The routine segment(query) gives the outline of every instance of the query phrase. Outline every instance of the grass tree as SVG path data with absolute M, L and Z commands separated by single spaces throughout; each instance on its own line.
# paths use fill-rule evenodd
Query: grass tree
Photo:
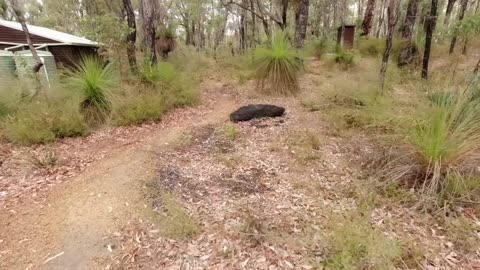
M 254 62 L 255 68 L 255 78 L 257 82 L 257 89 L 261 92 L 269 94 L 286 95 L 297 93 L 299 91 L 298 78 L 298 73 L 302 67 L 302 61 L 299 55 L 290 47 L 286 34 L 283 32 L 276 32 L 273 36 L 268 46 L 264 48 L 258 48 L 255 52 L 255 58 Z
M 104 65 L 98 58 L 92 57 L 85 57 L 80 64 L 78 64 L 76 69 L 67 71 L 67 85 L 72 89 L 81 93 L 81 110 L 90 124 L 96 124 L 103 123 L 110 112 L 112 108 L 112 91 L 116 84 L 116 78 L 113 66 L 111 63 Z

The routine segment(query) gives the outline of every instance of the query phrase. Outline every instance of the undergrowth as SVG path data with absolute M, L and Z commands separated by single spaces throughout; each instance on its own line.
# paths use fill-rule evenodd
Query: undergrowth
M 394 269 L 396 264 L 402 258 L 402 250 L 400 244 L 395 240 L 388 237 L 369 223 L 368 217 L 361 214 L 352 212 L 344 216 L 334 218 L 329 226 L 330 232 L 326 235 L 328 246 L 328 257 L 324 264 L 326 269 L 383 269 L 385 270 Z

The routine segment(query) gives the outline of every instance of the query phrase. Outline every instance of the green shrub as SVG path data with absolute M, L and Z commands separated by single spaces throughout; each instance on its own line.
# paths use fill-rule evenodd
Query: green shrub
M 379 56 L 383 54 L 385 50 L 385 40 L 371 37 L 367 38 L 363 38 L 358 41 L 358 49 L 361 55 L 364 56 L 371 56 L 375 57 Z
M 9 115 L 14 111 L 9 105 L 2 103 L 0 103 L 0 119 Z
M 311 49 L 314 56 L 318 59 L 319 59 L 327 52 L 329 45 L 329 43 L 327 39 L 325 38 L 320 38 L 322 39 L 318 39 L 311 42 Z
M 278 32 L 273 35 L 271 42 L 268 47 L 256 49 L 255 54 L 254 64 L 255 68 L 255 78 L 257 82 L 257 89 L 264 93 L 270 94 L 285 95 L 297 93 L 300 89 L 299 88 L 297 74 L 302 67 L 302 61 L 299 55 L 294 50 L 290 49 L 286 35 L 282 32 Z
M 158 82 L 165 83 L 170 83 L 177 78 L 177 73 L 175 68 L 172 64 L 165 62 L 160 62 L 153 65 L 147 61 L 145 61 L 141 73 L 143 81 L 153 84 Z
M 156 121 L 160 120 L 164 113 L 172 109 L 177 108 L 196 105 L 200 102 L 200 91 L 192 86 L 188 79 L 184 79 L 181 75 L 179 78 L 174 80 L 167 84 L 160 84 L 158 87 L 152 86 L 147 87 L 140 85 L 133 86 L 131 91 L 127 91 L 122 95 L 118 95 L 114 103 L 112 118 L 115 125 L 132 125 L 150 121 Z
M 335 62 L 339 64 L 340 64 L 343 69 L 348 69 L 354 65 L 354 57 L 353 53 L 346 51 L 341 47 L 339 46 L 336 47 Z
M 9 141 L 20 144 L 27 145 L 42 143 L 48 143 L 53 141 L 57 138 L 79 136 L 85 136 L 88 132 L 88 128 L 77 108 L 68 102 L 64 103 L 44 103 L 34 103 L 24 104 L 19 107 L 17 113 L 7 119 L 3 123 L 3 136 Z
M 235 125 L 231 124 L 227 124 L 221 131 L 221 136 L 226 139 L 233 141 L 236 140 L 239 134 L 239 132 Z
M 67 77 L 66 78 L 67 85 L 73 90 L 81 93 L 81 111 L 89 122 L 94 124 L 104 122 L 111 110 L 112 104 L 112 91 L 116 84 L 116 79 L 114 69 L 111 63 L 104 65 L 98 58 L 92 57 L 84 57 L 79 65 L 78 64 L 75 70 L 68 70 L 66 73 Z
M 163 96 L 159 93 L 154 93 L 151 91 L 146 92 L 138 92 L 130 93 L 118 99 L 114 107 L 114 111 L 112 117 L 115 124 L 120 126 L 138 124 L 148 121 L 156 121 L 160 119 L 167 109 Z

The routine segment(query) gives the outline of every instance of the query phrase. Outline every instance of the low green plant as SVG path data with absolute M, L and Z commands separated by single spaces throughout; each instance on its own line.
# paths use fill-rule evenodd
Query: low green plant
M 88 134 L 88 127 L 78 109 L 78 108 L 69 102 L 58 101 L 54 103 L 48 102 L 29 103 L 20 105 L 16 113 L 3 121 L 3 136 L 9 141 L 20 144 L 27 145 L 53 142 L 56 138 L 82 136 Z
M 113 65 L 111 63 L 105 64 L 95 57 L 84 57 L 74 70 L 66 70 L 66 80 L 67 86 L 73 90 L 81 93 L 81 101 L 80 106 L 82 112 L 90 123 L 103 123 L 110 112 L 112 108 L 112 91 L 116 84 L 117 83 Z
M 198 234 L 201 229 L 199 223 L 193 219 L 191 215 L 186 211 L 181 202 L 174 194 L 166 191 L 162 191 L 154 196 L 157 198 L 155 204 L 158 204 L 158 210 L 145 212 L 145 213 L 158 227 L 162 236 L 171 239 L 182 240 L 191 238 Z
M 336 48 L 335 59 L 334 57 L 335 62 L 339 64 L 345 70 L 349 69 L 350 68 L 354 65 L 354 57 L 353 53 L 349 52 L 345 50 L 340 46 L 337 46 Z
M 228 124 L 222 129 L 221 134 L 223 138 L 234 141 L 235 140 L 238 138 L 239 132 L 235 125 L 231 124 Z
M 158 93 L 138 93 L 136 94 L 129 94 L 120 98 L 118 98 L 114 104 L 114 108 L 112 118 L 114 124 L 119 126 L 134 125 L 149 121 L 155 121 L 160 120 L 163 115 L 168 109 L 163 96 Z
M 255 69 L 255 77 L 257 84 L 257 89 L 261 92 L 268 94 L 285 95 L 294 94 L 300 91 L 297 74 L 302 69 L 302 61 L 300 56 L 293 49 L 289 48 L 289 44 L 285 33 L 281 32 L 276 32 L 273 36 L 269 45 L 264 48 L 260 48 L 255 51 L 254 63 Z
M 187 80 L 181 79 L 175 79 L 166 84 L 162 84 L 157 87 L 147 86 L 141 84 L 132 86 L 123 93 L 123 95 L 118 95 L 114 100 L 113 107 L 112 120 L 114 124 L 119 126 L 140 124 L 144 122 L 160 120 L 166 112 L 176 108 L 197 105 L 200 101 L 200 94 L 199 90 L 190 85 Z
M 351 213 L 342 217 L 335 218 L 329 227 L 331 230 L 327 237 L 328 248 L 329 252 L 328 257 L 324 264 L 325 269 L 374 269 L 385 270 L 394 269 L 396 262 L 401 259 L 402 251 L 397 241 L 386 236 L 380 231 L 372 226 L 369 222 L 368 215 L 363 215 L 359 213 Z
M 447 217 L 445 221 L 445 226 L 446 236 L 452 241 L 455 246 L 455 248 L 464 250 L 467 252 L 473 252 L 477 251 L 480 246 L 478 240 L 478 228 L 474 223 L 463 216 L 457 217 Z
M 371 56 L 376 57 L 382 55 L 385 50 L 385 41 L 386 40 L 377 38 L 370 37 L 368 38 L 362 38 L 357 42 L 359 51 L 362 56 Z
M 327 51 L 329 47 L 329 44 L 328 39 L 324 38 L 322 38 L 312 41 L 311 46 L 310 44 L 313 55 L 318 59 L 322 59 L 321 58 Z
M 172 64 L 165 62 L 160 62 L 156 64 L 152 64 L 145 60 L 141 73 L 143 82 L 144 81 L 152 84 L 157 83 L 162 83 L 167 84 L 173 82 L 177 77 L 177 72 L 175 68 Z

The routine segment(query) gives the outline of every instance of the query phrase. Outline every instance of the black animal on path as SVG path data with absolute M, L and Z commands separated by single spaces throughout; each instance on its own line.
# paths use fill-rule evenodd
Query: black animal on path
M 285 112 L 285 108 L 272 105 L 262 104 L 256 104 L 254 105 L 250 105 L 244 106 L 240 108 L 234 112 L 230 114 L 230 119 L 232 122 L 247 121 L 257 118 L 272 117 L 278 117 L 283 116 Z

